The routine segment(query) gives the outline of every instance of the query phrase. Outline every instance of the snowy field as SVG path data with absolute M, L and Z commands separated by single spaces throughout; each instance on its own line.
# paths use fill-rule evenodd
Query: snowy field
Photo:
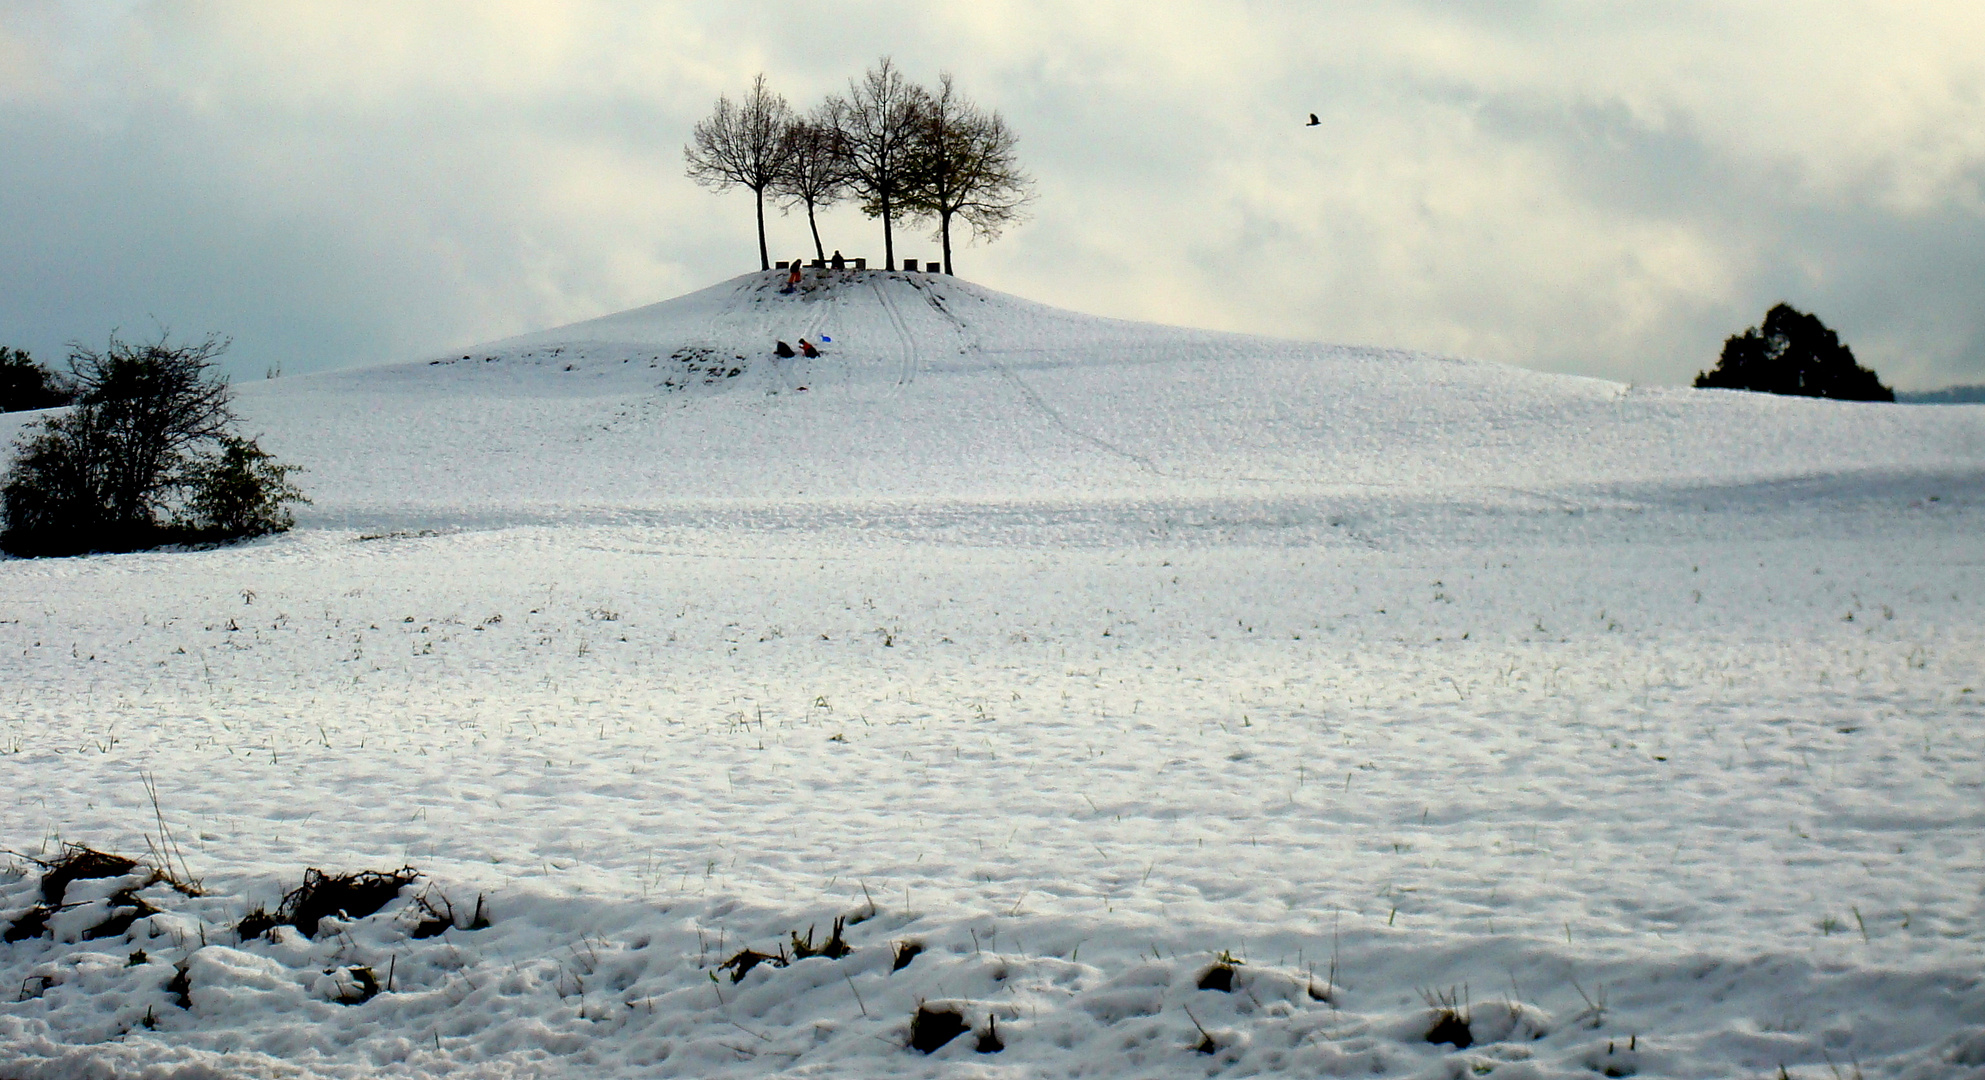
M 866 273 L 780 295 L 765 274 L 622 315 L 411 364 L 241 385 L 238 407 L 314 498 L 292 535 L 229 549 L 0 563 L 0 846 L 16 854 L 0 877 L 0 965 L 0 1077 L 1244 1076 L 1985 1078 L 1985 406 L 1883 406 L 1625 386 L 1488 365 L 1089 319 L 932 276 Z M 241 939 L 239 920 L 324 872 L 411 868 L 422 876 L 376 913 Z M 149 860 L 163 830 L 191 897 L 144 873 L 72 881 L 52 903 L 40 867 L 74 843 Z M 929 1054 L 907 1046 L 920 1005 L 926 1039 L 954 1012 L 965 1030 Z M 825 335 L 822 359 L 774 359 L 771 342 Z M 846 955 L 797 958 L 793 934 L 819 948 L 843 918 Z

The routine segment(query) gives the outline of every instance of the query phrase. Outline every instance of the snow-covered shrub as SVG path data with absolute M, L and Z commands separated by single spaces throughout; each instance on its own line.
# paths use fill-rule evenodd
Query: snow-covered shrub
M 286 478 L 295 467 L 278 464 L 253 441 L 234 436 L 228 384 L 210 371 L 226 342 L 211 337 L 193 345 L 125 343 L 113 337 L 104 352 L 76 348 L 69 359 L 79 392 L 75 407 L 26 431 L 0 488 L 0 550 L 27 557 L 133 550 L 173 543 L 223 541 L 282 531 L 292 524 L 286 504 L 307 500 Z

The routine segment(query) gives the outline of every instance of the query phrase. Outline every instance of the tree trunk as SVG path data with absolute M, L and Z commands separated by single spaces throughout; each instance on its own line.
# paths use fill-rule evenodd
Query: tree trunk
M 944 271 L 946 275 L 953 275 L 952 253 L 950 227 L 952 212 L 946 211 L 941 214 L 941 242 Z
M 885 270 L 893 272 L 896 268 L 893 252 L 892 215 L 892 208 L 886 195 L 880 202 L 885 244 Z
M 819 233 L 815 216 L 815 204 L 809 199 L 806 204 L 809 225 L 816 247 L 816 257 L 824 262 L 826 257 Z
M 771 269 L 766 239 L 763 200 L 763 188 L 755 189 L 758 243 L 761 259 L 761 271 L 766 271 Z

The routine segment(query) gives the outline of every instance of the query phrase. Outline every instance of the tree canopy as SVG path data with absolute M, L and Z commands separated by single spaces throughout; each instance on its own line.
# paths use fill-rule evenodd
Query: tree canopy
M 885 268 L 894 270 L 893 223 L 911 179 L 910 173 L 922 133 L 920 120 L 928 95 L 907 80 L 887 56 L 858 80 L 851 80 L 848 97 L 830 99 L 841 123 L 841 133 L 847 150 L 849 179 L 868 216 L 880 218 L 883 228 Z
M 737 104 L 720 95 L 711 116 L 694 126 L 690 143 L 684 148 L 687 175 L 697 183 L 721 192 L 737 185 L 752 191 L 755 199 L 761 269 L 771 269 L 764 225 L 764 198 L 766 191 L 786 173 L 791 152 L 793 113 L 784 97 L 768 91 L 764 74 L 755 78 L 751 91 Z
M 809 116 L 795 120 L 789 130 L 789 156 L 784 170 L 774 182 L 772 191 L 786 200 L 786 208 L 804 206 L 817 258 L 827 258 L 819 232 L 816 211 L 840 200 L 847 192 L 851 181 L 849 161 L 836 102 L 830 101 L 821 105 Z
M 1015 151 L 1018 139 L 998 113 L 981 110 L 957 90 L 949 73 L 941 75 L 935 92 L 910 82 L 886 55 L 859 78 L 850 80 L 847 95 L 833 95 L 806 116 L 795 116 L 783 98 L 769 92 L 761 74 L 741 105 L 720 96 L 714 114 L 697 125 L 685 153 L 691 178 L 719 191 L 742 185 L 757 194 L 761 269 L 770 268 L 762 209 L 766 191 L 786 200 L 786 209 L 804 205 L 818 258 L 827 258 L 815 212 L 851 196 L 866 214 L 882 222 L 885 269 L 895 270 L 894 232 L 897 221 L 906 216 L 931 222 L 943 250 L 945 272 L 953 272 L 953 223 L 963 220 L 975 239 L 991 240 L 1018 218 L 1031 196 L 1032 179 L 1020 168 Z
M 1006 224 L 1016 219 L 1030 198 L 1031 179 L 1020 169 L 1015 153 L 1017 139 L 997 112 L 984 112 L 956 90 L 951 75 L 941 74 L 937 91 L 925 96 L 904 203 L 917 214 L 935 222 L 942 249 L 945 273 L 953 272 L 951 235 L 953 218 L 965 220 L 977 238 L 995 239 Z

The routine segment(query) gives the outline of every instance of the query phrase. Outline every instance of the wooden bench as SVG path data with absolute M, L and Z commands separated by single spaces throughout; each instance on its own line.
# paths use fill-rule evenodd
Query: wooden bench
M 866 258 L 844 258 L 845 268 L 849 269 L 866 270 Z M 806 267 L 818 270 L 830 268 L 828 260 L 815 259 L 803 263 Z M 793 267 L 795 261 L 777 261 L 774 265 L 775 270 L 788 271 Z

